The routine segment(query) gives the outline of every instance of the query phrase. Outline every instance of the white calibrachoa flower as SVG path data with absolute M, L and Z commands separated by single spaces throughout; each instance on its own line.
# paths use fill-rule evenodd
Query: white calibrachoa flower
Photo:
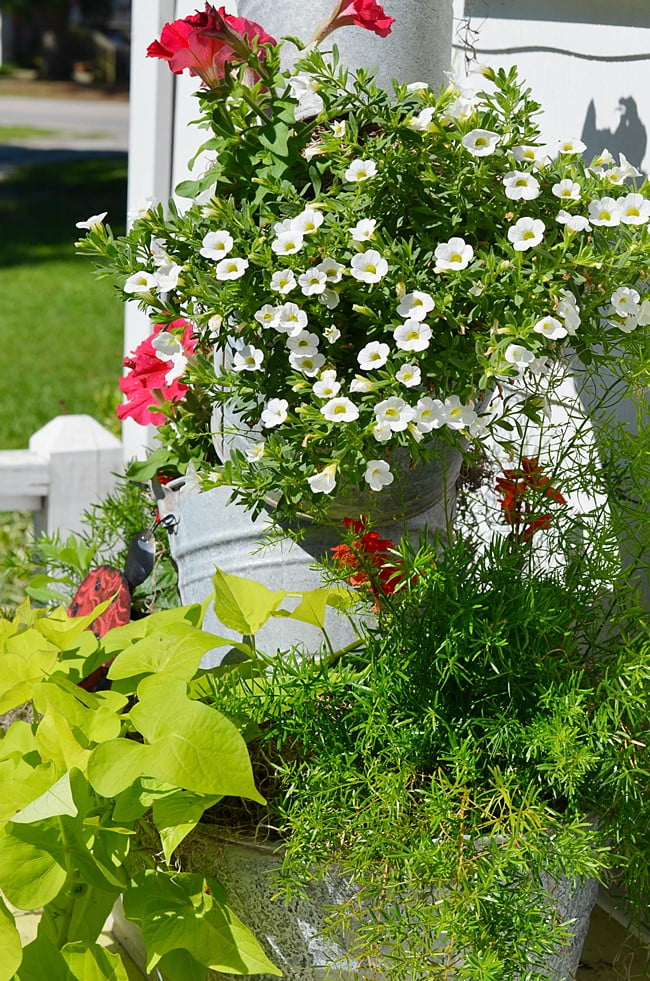
M 321 372 L 319 379 L 313 386 L 313 392 L 319 398 L 331 399 L 339 393 L 341 386 L 337 379 L 335 370 L 330 369 Z
M 616 199 L 607 196 L 602 198 L 593 200 L 589 204 L 589 209 L 588 216 L 592 225 L 613 227 L 620 224 L 620 207 Z
M 526 216 L 521 218 L 512 226 L 508 230 L 507 235 L 508 239 L 512 244 L 515 251 L 525 251 L 541 243 L 545 229 L 544 223 L 539 219 L 535 219 Z
M 551 316 L 547 316 L 537 321 L 533 328 L 533 331 L 549 339 L 554 340 L 563 338 L 567 336 L 568 332 L 565 326 L 557 319 Z
M 418 352 L 426 350 L 429 346 L 432 335 L 432 331 L 428 324 L 418 320 L 410 319 L 394 329 L 393 336 L 397 347 L 401 350 Z
M 388 271 L 388 263 L 376 250 L 372 249 L 365 252 L 356 254 L 351 261 L 350 271 L 353 277 L 358 280 L 370 284 L 378 283 L 385 276 Z
M 290 335 L 287 340 L 287 346 L 290 351 L 305 355 L 316 353 L 318 349 L 319 339 L 316 334 L 304 330 L 295 335 Z
M 284 269 L 273 273 L 270 284 L 270 289 L 285 295 L 292 291 L 297 285 L 297 281 L 294 272 L 290 269 Z
M 340 339 L 341 334 L 340 330 L 336 326 L 331 326 L 323 329 L 323 335 L 329 344 L 333 344 Z
M 307 354 L 303 354 L 298 352 L 291 352 L 289 359 L 290 365 L 296 370 L 309 377 L 316 376 L 325 363 L 325 359 L 323 355 L 317 352 Z
M 304 237 L 302 233 L 296 229 L 290 228 L 279 233 L 272 243 L 271 246 L 272 251 L 281 256 L 298 253 L 302 248 L 304 244 Z
M 346 124 L 344 120 L 337 120 L 332 123 L 331 129 L 332 133 L 335 137 L 340 139 L 345 137 L 346 133 Z
M 435 131 L 436 125 L 433 121 L 435 113 L 434 107 L 426 107 L 417 114 L 413 116 L 408 120 L 407 125 L 409 128 L 417 132 Z
M 611 295 L 611 303 L 614 309 L 619 316 L 627 317 L 630 315 L 635 316 L 639 313 L 640 295 L 635 289 L 624 287 L 620 287 Z
M 163 292 L 167 292 L 177 288 L 182 270 L 182 266 L 175 263 L 162 265 L 157 268 L 154 276 L 156 283 L 158 289 Z
M 80 229 L 91 230 L 94 228 L 102 225 L 107 215 L 107 211 L 102 213 L 90 216 L 88 219 L 76 222 L 75 227 Z
M 372 391 L 374 387 L 373 383 L 368 379 L 363 376 L 356 374 L 350 384 L 350 393 L 367 393 Z
M 227 230 L 220 230 L 213 232 L 209 232 L 203 237 L 202 244 L 199 254 L 207 258 L 217 260 L 224 258 L 229 254 L 234 245 L 233 238 Z
M 377 172 L 377 166 L 374 160 L 371 159 L 365 160 L 357 158 L 351 162 L 345 171 L 344 175 L 347 182 L 362 182 L 375 176 Z
M 387 426 L 394 432 L 404 431 L 408 425 L 415 417 L 415 409 L 407 404 L 402 398 L 395 396 L 386 399 L 380 402 L 374 407 L 374 411 L 377 423 L 380 427 Z
M 328 494 L 332 493 L 336 485 L 336 464 L 330 464 L 324 468 L 321 472 L 316 473 L 306 479 L 312 492 Z
M 560 199 L 579 200 L 581 195 L 581 188 L 578 182 L 568 179 L 563 179 L 552 186 L 551 190 L 554 195 Z
M 560 292 L 560 297 L 557 308 L 556 313 L 564 322 L 569 334 L 574 335 L 581 323 L 580 310 L 573 292 L 563 289 Z
M 332 284 L 336 284 L 340 282 L 343 276 L 343 272 L 346 267 L 342 264 L 330 257 L 326 257 L 314 268 L 325 274 L 328 283 Z
M 236 257 L 228 257 L 219 261 L 215 268 L 215 278 L 220 281 L 235 280 L 241 278 L 245 273 L 249 265 L 248 259 Z
M 504 176 L 503 181 L 506 198 L 513 200 L 532 200 L 538 197 L 540 192 L 540 185 L 536 178 L 530 174 L 520 171 L 511 171 Z
M 435 303 L 433 298 L 430 294 L 420 291 L 414 291 L 404 295 L 398 304 L 397 311 L 398 315 L 406 319 L 417 320 L 421 321 L 425 319 L 428 313 L 434 309 Z
M 625 224 L 632 225 L 641 225 L 647 223 L 650 218 L 650 201 L 638 193 L 631 193 L 618 200 L 620 221 Z
M 468 245 L 462 237 L 453 237 L 445 243 L 440 243 L 436 248 L 434 254 L 436 259 L 435 272 L 455 271 L 465 269 L 472 260 L 474 253 L 473 247 L 469 244 Z
M 468 133 L 462 138 L 461 142 L 463 146 L 472 156 L 481 157 L 493 154 L 501 138 L 497 133 L 488 130 L 480 129 L 474 129 Z
M 588 219 L 581 215 L 573 215 L 565 210 L 560 210 L 556 217 L 558 223 L 563 224 L 571 230 L 577 232 L 590 230 L 591 226 Z
M 264 457 L 265 451 L 265 444 L 263 441 L 259 441 L 244 451 L 244 454 L 248 462 L 252 463 L 259 462 Z
M 586 145 L 579 139 L 567 139 L 558 141 L 556 148 L 557 153 L 561 155 L 570 155 L 581 154 L 586 149 Z
M 373 341 L 364 346 L 358 354 L 357 359 L 360 367 L 364 370 L 370 370 L 379 368 L 385 365 L 390 353 L 389 345 L 381 342 Z
M 315 209 L 306 209 L 291 220 L 291 229 L 296 230 L 304 235 L 312 234 L 316 232 L 323 222 L 324 218 L 321 212 Z
M 603 176 L 609 166 L 615 163 L 615 159 L 609 150 L 605 148 L 602 152 L 593 159 L 590 168 L 589 168 L 592 173 L 598 176 Z
M 318 297 L 320 303 L 321 303 L 330 310 L 336 309 L 340 302 L 340 298 L 338 292 L 327 287 Z M 336 339 L 341 335 L 339 331 Z M 331 330 L 336 328 L 328 328 Z
M 170 367 L 165 376 L 165 380 L 166 384 L 170 385 L 183 374 L 187 365 L 187 358 L 182 345 L 179 340 L 168 332 L 161 331 L 152 338 L 151 344 L 156 353 L 157 357 L 161 360 L 169 363 Z
M 144 270 L 140 270 L 129 277 L 124 284 L 123 289 L 125 293 L 140 295 L 150 293 L 157 288 L 157 283 L 154 275 Z
M 284 303 L 279 309 L 279 315 L 277 323 L 273 325 L 279 333 L 285 333 L 293 337 L 301 333 L 308 324 L 308 318 L 306 313 L 294 303 L 289 301 Z
M 521 375 L 529 368 L 535 357 L 534 354 L 519 344 L 510 344 L 506 349 L 504 355 L 506 362 L 516 367 Z
M 368 241 L 373 238 L 377 223 L 375 219 L 366 218 L 368 219 L 362 219 L 354 226 L 350 230 L 350 235 L 353 241 L 358 242 L 363 242 Z
M 394 477 L 387 462 L 382 460 L 368 460 L 367 467 L 364 476 L 365 481 L 373 491 L 379 492 L 385 487 L 390 485 L 393 481 Z
M 248 371 L 256 371 L 261 370 L 264 358 L 263 351 L 251 345 L 246 345 L 235 353 L 233 359 L 233 370 L 237 372 Z
M 272 398 L 264 409 L 261 414 L 261 422 L 263 427 L 268 428 L 274 428 L 286 421 L 288 413 L 288 401 L 284 399 Z
M 316 295 L 320 295 L 325 291 L 327 282 L 326 274 L 321 270 L 315 268 L 311 268 L 298 277 L 298 283 L 301 288 L 301 292 L 306 296 Z
M 277 306 L 273 306 L 269 304 L 266 304 L 255 312 L 254 317 L 261 326 L 269 328 L 276 328 L 280 317 L 281 308 Z
M 439 399 L 435 399 L 425 396 L 418 401 L 415 407 L 415 425 L 419 433 L 424 434 L 430 433 L 434 429 L 439 429 L 445 424 L 445 414 L 443 402 Z
M 355 421 L 359 416 L 359 411 L 356 405 L 347 397 L 334 397 L 328 401 L 325 405 L 320 408 L 320 412 L 327 421 L 334 422 L 348 422 Z
M 396 379 L 407 388 L 418 386 L 421 382 L 421 371 L 419 366 L 408 363 L 402 365 L 396 374 Z
M 385 423 L 376 422 L 375 424 L 371 426 L 371 432 L 374 439 L 378 442 L 384 443 L 392 439 L 393 431 L 389 425 Z
M 533 165 L 534 169 L 538 169 L 544 166 L 548 160 L 548 156 L 546 147 L 542 147 L 526 145 L 523 145 L 512 148 L 512 154 L 518 162 L 525 163 L 529 163 Z
M 452 396 L 445 399 L 444 406 L 444 422 L 447 427 L 453 430 L 458 430 L 470 427 L 477 421 L 477 414 L 472 405 L 466 405 L 461 402 L 458 396 Z

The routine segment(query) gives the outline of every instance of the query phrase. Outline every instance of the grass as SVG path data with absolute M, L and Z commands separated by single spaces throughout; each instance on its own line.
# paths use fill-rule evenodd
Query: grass
M 7 140 L 18 139 L 27 139 L 36 137 L 53 135 L 56 131 L 55 130 L 26 126 L 4 126 L 0 125 L 0 142 Z
M 117 385 L 122 358 L 123 306 L 110 285 L 93 277 L 91 263 L 75 255 L 73 243 L 82 233 L 75 228 L 75 222 L 107 209 L 114 232 L 123 231 L 126 202 L 126 155 L 113 155 L 89 159 L 80 157 L 56 164 L 40 164 L 20 169 L 0 184 L 0 224 L 6 231 L 0 239 L 0 294 L 2 298 L 2 353 L 5 369 L 0 394 L 0 449 L 26 447 L 31 434 L 59 413 L 84 413 L 98 415 L 98 407 L 117 403 L 119 396 Z

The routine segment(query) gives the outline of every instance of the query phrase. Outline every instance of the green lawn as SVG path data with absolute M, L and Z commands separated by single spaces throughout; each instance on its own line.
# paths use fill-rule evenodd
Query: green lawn
M 91 413 L 106 423 L 106 405 L 117 403 L 122 353 L 123 306 L 108 283 L 95 279 L 90 261 L 74 255 L 73 241 L 84 234 L 74 227 L 76 221 L 105 210 L 115 232 L 123 231 L 126 201 L 126 155 L 26 167 L 0 184 L 0 312 L 3 369 L 0 390 L 0 449 L 26 447 L 30 434 L 59 413 Z

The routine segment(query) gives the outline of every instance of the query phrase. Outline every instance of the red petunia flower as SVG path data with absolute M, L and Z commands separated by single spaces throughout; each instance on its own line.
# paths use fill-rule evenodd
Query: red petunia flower
M 174 73 L 181 74 L 186 68 L 191 76 L 199 76 L 206 87 L 213 88 L 219 85 L 225 74 L 225 68 L 228 63 L 246 61 L 251 52 L 251 42 L 255 40 L 259 43 L 277 43 L 259 24 L 247 19 L 227 14 L 224 7 L 217 9 L 207 2 L 204 11 L 164 25 L 159 41 L 152 42 L 147 49 L 147 56 L 166 60 Z
M 540 514 L 536 511 L 541 497 L 548 499 L 559 505 L 566 505 L 567 501 L 561 493 L 551 485 L 550 480 L 542 471 L 537 457 L 523 457 L 519 469 L 504 469 L 502 477 L 497 478 L 495 488 L 500 495 L 499 500 L 504 519 L 513 529 L 513 535 L 525 542 L 530 542 L 535 531 L 550 529 L 553 515 L 547 513 Z
M 317 29 L 312 39 L 312 43 L 320 43 L 331 33 L 338 28 L 346 26 L 358 26 L 372 31 L 380 37 L 386 37 L 391 31 L 395 19 L 387 15 L 380 4 L 373 0 L 341 0 L 332 13 Z
M 122 392 L 128 400 L 117 408 L 118 419 L 132 418 L 141 425 L 161 425 L 167 416 L 151 407 L 167 402 L 175 402 L 183 399 L 188 389 L 179 379 L 187 355 L 194 354 L 197 342 L 193 335 L 193 326 L 183 319 L 177 319 L 167 326 L 156 325 L 151 335 L 147 338 L 133 351 L 131 356 L 124 359 L 124 366 L 130 369 L 129 373 L 123 376 L 119 383 Z M 154 347 L 154 339 L 164 331 L 171 332 L 183 329 L 182 337 L 176 337 L 182 350 L 180 355 L 170 356 L 165 354 L 164 349 Z

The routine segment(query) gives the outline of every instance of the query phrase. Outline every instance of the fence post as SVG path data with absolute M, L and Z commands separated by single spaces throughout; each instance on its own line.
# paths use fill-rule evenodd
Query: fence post
M 89 415 L 63 415 L 51 420 L 30 438 L 29 449 L 47 460 L 49 475 L 49 490 L 40 511 L 34 511 L 34 532 L 51 535 L 58 532 L 63 539 L 71 532 L 81 531 L 83 512 L 106 496 L 116 486 L 116 474 L 122 469 L 122 449 L 120 441 Z

